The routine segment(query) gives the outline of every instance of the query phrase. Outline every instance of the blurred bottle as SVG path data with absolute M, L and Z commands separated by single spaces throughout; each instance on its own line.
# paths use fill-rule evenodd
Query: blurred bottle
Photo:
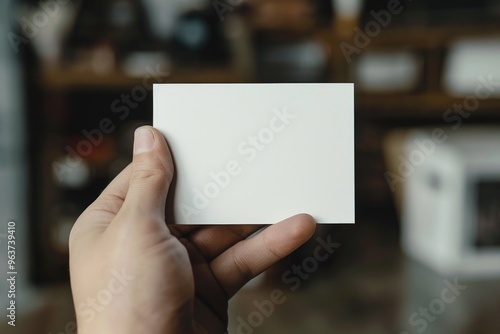
M 223 27 L 219 19 L 217 14 L 211 6 L 208 9 L 200 11 L 191 11 L 180 16 L 177 21 L 168 49 L 173 57 L 175 63 L 181 66 L 218 66 L 227 65 L 230 61 L 230 55 L 228 43 L 225 36 Z
M 97 48 L 103 45 L 110 47 L 114 52 L 119 60 L 130 51 L 151 49 L 154 44 L 152 35 L 145 12 L 142 1 L 138 0 L 113 0 L 101 2 L 101 1 L 92 0 L 90 1 L 83 1 L 66 44 L 66 54 L 70 59 L 85 56 L 85 52 Z

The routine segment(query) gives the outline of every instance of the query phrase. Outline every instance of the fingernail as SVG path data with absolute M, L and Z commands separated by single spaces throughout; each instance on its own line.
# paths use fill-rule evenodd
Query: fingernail
M 141 127 L 137 129 L 136 130 L 134 136 L 134 155 L 136 154 L 143 153 L 149 151 L 153 148 L 155 139 L 154 138 L 152 131 L 146 127 Z

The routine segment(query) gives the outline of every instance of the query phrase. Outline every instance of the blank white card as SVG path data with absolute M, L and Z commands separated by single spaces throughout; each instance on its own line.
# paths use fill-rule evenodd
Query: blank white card
M 352 84 L 154 84 L 154 125 L 165 135 L 173 156 L 176 170 L 175 181 L 171 188 L 169 209 L 177 224 L 272 224 L 298 213 L 309 213 L 320 223 L 354 223 L 354 90 Z

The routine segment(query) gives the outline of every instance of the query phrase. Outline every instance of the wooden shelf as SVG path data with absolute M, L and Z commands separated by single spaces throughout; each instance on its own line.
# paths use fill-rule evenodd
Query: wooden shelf
M 89 70 L 85 70 L 70 66 L 64 67 L 42 67 L 40 71 L 40 84 L 44 89 L 53 90 L 67 90 L 83 88 L 117 89 L 127 87 L 132 87 L 138 85 L 143 85 L 144 76 L 132 76 L 118 70 L 111 72 L 102 74 Z M 201 68 L 199 69 L 178 69 L 172 70 L 169 74 L 150 80 L 150 82 L 177 83 L 231 83 L 250 82 L 249 76 L 238 72 L 229 68 Z
M 387 116 L 402 117 L 437 116 L 441 115 L 456 104 L 463 105 L 466 97 L 456 97 L 447 95 L 443 93 L 426 93 L 424 94 L 405 95 L 369 94 L 358 94 L 356 100 L 356 107 L 361 116 L 373 117 L 373 115 L 386 117 Z M 475 113 L 483 115 L 489 115 L 496 114 L 500 119 L 500 98 L 489 98 L 491 99 L 480 100 L 480 104 L 478 109 Z
M 477 38 L 498 37 L 500 34 L 500 24 L 494 24 L 475 25 L 453 26 L 449 25 L 437 26 L 390 26 L 386 28 L 381 27 L 381 33 L 373 37 L 370 37 L 370 41 L 365 49 L 390 48 L 404 49 L 402 48 L 417 49 L 425 48 L 430 49 L 435 48 L 440 49 L 444 48 L 449 43 L 460 38 Z M 354 43 L 354 30 L 352 30 L 352 35 L 348 39 L 339 37 L 333 34 L 334 42 L 338 44 L 343 41 L 352 44 Z M 364 32 L 364 23 L 358 25 Z

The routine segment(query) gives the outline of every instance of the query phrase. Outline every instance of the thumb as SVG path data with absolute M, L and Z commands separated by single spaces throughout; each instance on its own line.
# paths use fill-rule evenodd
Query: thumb
M 129 210 L 142 216 L 157 215 L 163 219 L 165 214 L 165 206 L 168 190 L 173 177 L 174 169 L 173 163 L 170 151 L 164 137 L 159 131 L 152 127 L 148 126 L 137 128 L 134 135 L 134 154 L 131 168 L 129 188 L 123 206 L 124 210 Z

